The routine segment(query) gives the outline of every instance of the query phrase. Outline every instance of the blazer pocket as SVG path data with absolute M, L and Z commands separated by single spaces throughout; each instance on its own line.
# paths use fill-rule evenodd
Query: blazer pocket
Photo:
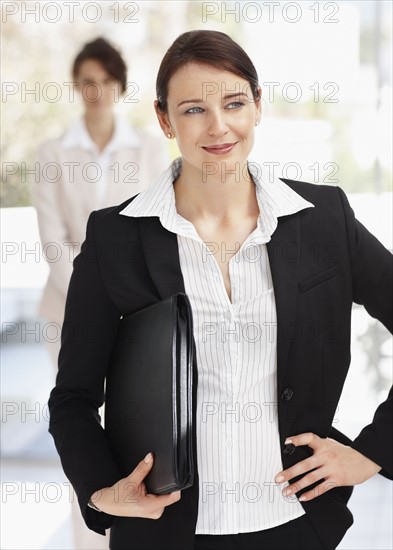
M 299 287 L 301 292 L 304 292 L 336 276 L 339 271 L 339 265 L 335 265 L 321 272 L 317 273 L 307 277 L 298 282 Z

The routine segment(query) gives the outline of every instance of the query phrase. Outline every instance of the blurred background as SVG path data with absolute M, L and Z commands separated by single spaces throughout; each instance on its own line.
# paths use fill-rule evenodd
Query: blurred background
M 48 430 L 47 398 L 56 378 L 43 338 L 60 338 L 60 333 L 44 334 L 38 308 L 49 270 L 41 249 L 36 212 L 31 199 L 31 186 L 39 142 L 57 137 L 82 114 L 82 106 L 72 90 L 71 63 L 84 43 L 102 35 L 118 47 L 128 66 L 128 90 L 116 104 L 116 110 L 134 126 L 161 136 L 153 108 L 156 72 L 166 49 L 181 32 L 194 29 L 212 29 L 226 32 L 244 47 L 256 65 L 262 87 L 263 115 L 251 158 L 261 165 L 267 178 L 284 177 L 343 187 L 357 217 L 388 249 L 392 251 L 392 2 L 386 1 L 285 2 L 205 2 L 177 1 L 158 2 L 2 2 L 2 185 L 1 190 L 2 274 L 1 429 L 2 487 L 1 549 L 72 549 L 70 490 Z M 392 337 L 382 324 L 371 318 L 361 306 L 353 306 L 352 365 L 335 418 L 336 427 L 352 438 L 370 421 L 377 404 L 386 398 L 392 375 Z M 377 475 L 365 484 L 356 487 L 350 505 L 356 521 L 338 548 L 343 549 L 392 549 L 392 483 Z M 171 159 L 178 155 L 173 140 L 167 144 Z

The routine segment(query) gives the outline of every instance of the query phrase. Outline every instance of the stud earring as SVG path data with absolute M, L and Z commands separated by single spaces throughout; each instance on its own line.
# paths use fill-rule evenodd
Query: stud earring
M 172 136 L 172 134 L 170 133 L 168 133 L 166 134 L 168 138 L 171 138 Z
M 259 120 L 255 121 L 255 126 L 258 126 L 259 125 L 259 121 L 257 121 Z

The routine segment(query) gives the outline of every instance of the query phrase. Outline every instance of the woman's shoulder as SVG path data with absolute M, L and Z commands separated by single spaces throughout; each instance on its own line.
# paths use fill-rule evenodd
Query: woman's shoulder
M 346 197 L 345 193 L 339 186 L 335 185 L 321 184 L 283 178 L 279 179 L 306 200 L 312 202 L 317 209 L 323 208 L 323 209 L 330 208 L 336 208 L 342 201 L 342 196 Z M 316 209 L 307 209 L 310 213 Z
M 57 151 L 61 149 L 62 140 L 64 136 L 64 132 L 60 136 L 48 138 L 44 140 L 39 143 L 37 149 L 39 153 L 44 154 L 48 152 L 52 152 Z
M 102 208 L 95 210 L 96 219 L 101 220 L 105 220 L 106 222 L 111 219 L 116 219 L 120 212 L 128 206 L 140 193 L 137 193 L 121 203 L 114 205 Z
M 38 152 L 44 153 L 50 151 L 58 151 L 68 147 L 68 144 L 73 145 L 73 143 L 79 136 L 81 132 L 82 124 L 82 119 L 78 119 L 72 123 L 68 126 L 62 130 L 53 132 L 54 135 L 43 140 L 38 144 Z
M 127 207 L 139 194 L 138 193 L 119 204 L 95 210 L 93 213 L 95 217 L 93 221 L 95 237 L 103 240 L 107 237 L 113 238 L 114 235 L 118 236 L 119 240 L 129 238 L 133 231 L 137 230 L 137 218 L 121 215 L 121 211 Z
M 300 180 L 296 180 L 284 178 L 278 178 L 283 182 L 290 187 L 296 192 L 302 195 L 309 197 L 324 197 L 328 195 L 330 196 L 336 194 L 337 196 L 337 190 L 338 186 L 318 183 L 314 183 Z
M 303 216 L 308 219 L 311 223 L 315 223 L 320 224 L 321 219 L 330 224 L 335 224 L 339 222 L 337 228 L 346 217 L 354 215 L 349 199 L 341 186 L 335 185 L 323 184 L 280 178 L 288 186 L 306 200 L 312 203 L 315 207 L 304 210 Z

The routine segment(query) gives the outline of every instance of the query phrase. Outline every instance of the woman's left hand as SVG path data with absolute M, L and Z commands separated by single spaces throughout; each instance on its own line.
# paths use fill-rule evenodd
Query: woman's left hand
M 308 458 L 277 474 L 274 480 L 278 483 L 283 483 L 295 477 L 312 471 L 283 490 L 284 496 L 290 496 L 318 481 L 325 480 L 313 489 L 300 495 L 299 501 L 309 501 L 338 486 L 348 486 L 362 483 L 381 470 L 380 466 L 353 448 L 342 444 L 331 438 L 321 438 L 313 433 L 305 433 L 295 436 L 287 437 L 285 444 L 291 443 L 296 446 L 307 445 L 313 449 L 313 455 Z

